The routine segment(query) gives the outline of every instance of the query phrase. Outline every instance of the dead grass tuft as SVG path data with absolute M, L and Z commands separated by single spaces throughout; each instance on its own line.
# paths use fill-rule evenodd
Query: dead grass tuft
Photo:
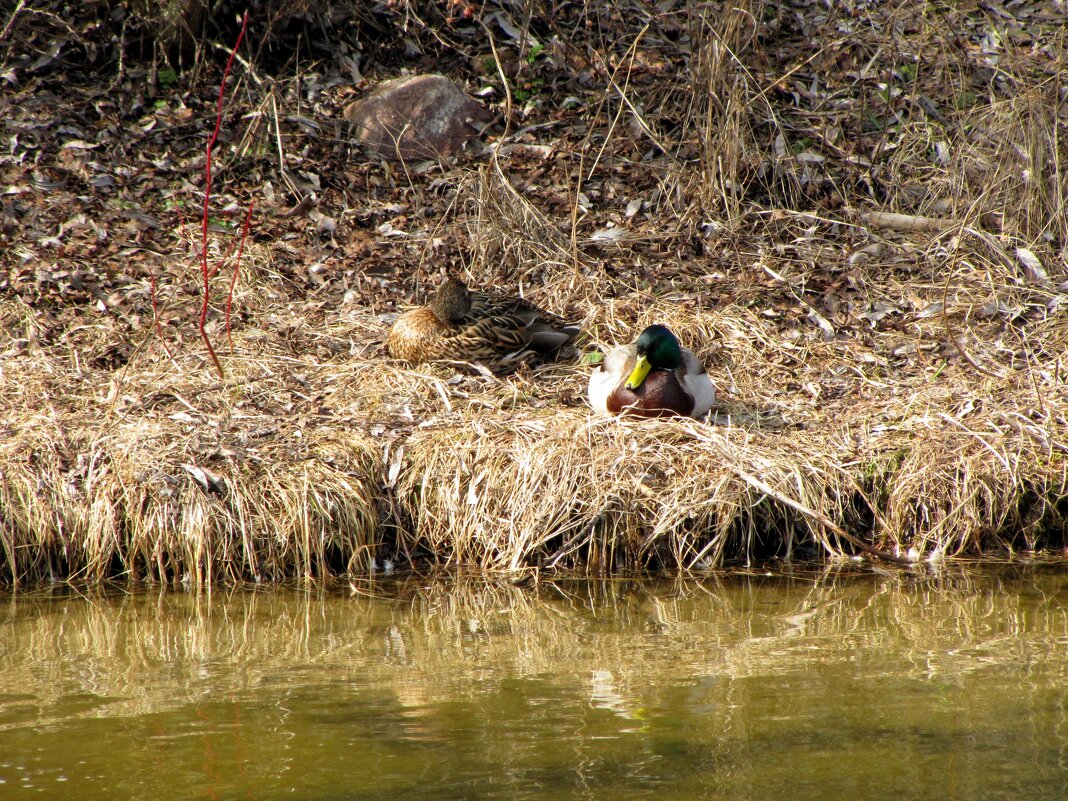
M 691 38 L 696 44 L 692 61 L 692 75 L 684 88 L 692 100 L 690 121 L 694 128 L 699 152 L 699 171 L 681 170 L 677 180 L 693 187 L 687 194 L 696 196 L 704 215 L 719 209 L 728 223 L 737 223 L 742 210 L 741 201 L 748 183 L 754 176 L 755 161 L 751 156 L 759 149 L 751 125 L 763 115 L 749 105 L 755 103 L 773 120 L 774 113 L 744 67 L 743 52 L 752 44 L 758 25 L 751 2 L 731 3 L 724 10 L 702 5 L 692 13 Z
M 237 341 L 237 354 L 226 358 L 229 381 L 220 385 L 195 349 L 180 349 L 167 356 L 158 340 L 152 339 L 106 384 L 100 371 L 88 373 L 72 369 L 70 349 L 32 346 L 24 361 L 5 368 L 4 418 L 9 434 L 0 445 L 0 464 L 5 465 L 0 490 L 7 564 L 13 577 L 42 576 L 100 578 L 121 574 L 198 583 L 243 578 L 272 579 L 368 568 L 379 537 L 376 506 L 377 454 L 363 438 L 321 423 L 331 417 L 327 408 L 295 409 L 316 363 L 287 358 L 282 341 L 265 350 L 262 337 L 242 335 Z M 81 331 L 80 346 L 93 351 L 92 330 Z
M 578 364 L 550 364 L 506 379 L 388 362 L 379 351 L 385 325 L 366 311 L 343 307 L 320 322 L 243 328 L 225 362 L 230 380 L 219 383 L 194 345 L 163 350 L 157 338 L 145 340 L 120 372 L 85 368 L 106 345 L 111 332 L 90 326 L 58 345 L 44 346 L 25 336 L 9 336 L 4 374 L 1 505 L 5 574 L 10 577 L 135 575 L 198 582 L 366 571 L 378 556 L 508 571 L 534 567 L 599 571 L 647 568 L 693 569 L 777 555 L 855 553 L 859 544 L 892 557 L 936 559 L 983 549 L 1041 548 L 1065 528 L 1068 410 L 1062 349 L 1066 314 L 1049 293 L 1022 280 L 1010 255 L 967 233 L 929 253 L 945 276 L 944 284 L 883 286 L 904 305 L 911 292 L 913 336 L 903 339 L 897 329 L 825 338 L 814 329 L 792 338 L 768 318 L 736 306 L 705 310 L 642 291 L 601 299 L 586 316 L 584 352 L 625 341 L 651 321 L 667 322 L 707 362 L 721 392 L 714 422 L 599 419 L 583 403 L 588 369 Z M 1 312 L 13 334 L 33 333 L 33 321 L 19 304 L 6 301 Z M 891 364 L 934 345 L 941 355 L 901 374 Z M 552 308 L 559 296 L 552 286 L 539 300 Z
M 542 283 L 571 262 L 571 252 L 566 235 L 542 212 L 520 194 L 500 171 L 492 165 L 479 170 L 476 192 L 471 200 L 473 207 L 468 234 L 473 247 L 473 267 L 487 283 L 506 286 L 518 283 Z
M 12 208 L 28 232 L 8 228 L 0 317 L 0 579 L 127 576 L 202 582 L 364 572 L 384 558 L 494 569 L 684 570 L 776 556 L 879 556 L 909 560 L 1065 546 L 1068 514 L 1068 286 L 1063 77 L 1068 71 L 1063 29 L 1042 25 L 1041 12 L 878 4 L 856 15 L 833 5 L 742 4 L 642 10 L 611 2 L 602 16 L 583 5 L 489 30 L 498 46 L 483 53 L 486 28 L 460 22 L 427 50 L 468 47 L 463 62 L 495 66 L 479 75 L 511 115 L 479 168 L 468 160 L 400 169 L 362 163 L 312 118 L 342 106 L 350 77 L 325 72 L 271 96 L 270 137 L 230 164 L 227 202 L 271 189 L 276 207 L 243 255 L 228 344 L 220 300 L 209 309 L 208 328 L 227 370 L 224 383 L 209 368 L 194 326 L 196 221 L 171 219 L 200 190 L 192 183 L 132 173 L 119 182 L 87 156 L 155 147 L 130 168 L 199 175 L 199 139 L 178 154 L 171 137 L 190 133 L 185 104 L 159 105 L 149 129 L 97 125 L 102 141 L 58 147 L 47 137 L 3 163 Z M 456 268 L 473 285 L 522 295 L 584 328 L 574 357 L 501 379 L 474 371 L 388 362 L 381 349 L 386 317 L 413 296 L 419 276 Z M 594 419 L 584 402 L 591 352 L 630 340 L 649 322 L 667 323 L 705 362 L 721 393 L 713 422 Z M 60 130 L 72 120 L 26 93 L 19 130 Z M 235 103 L 266 110 L 267 90 L 251 72 Z M 165 182 L 167 203 L 127 218 L 114 210 L 156 202 L 142 179 Z M 309 182 L 305 198 L 282 196 L 298 172 Z M 211 241 L 213 264 L 233 243 L 222 235 Z M 106 204 L 87 177 L 118 194 Z

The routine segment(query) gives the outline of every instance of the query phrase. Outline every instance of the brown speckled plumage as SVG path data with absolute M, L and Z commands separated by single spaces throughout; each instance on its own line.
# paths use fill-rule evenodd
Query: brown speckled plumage
M 568 325 L 561 319 L 521 299 L 471 291 L 459 279 L 449 278 L 427 305 L 401 315 L 391 328 L 386 340 L 386 347 L 391 357 L 415 363 L 440 360 L 481 363 L 496 373 L 509 372 L 531 357 L 551 354 L 573 340 L 578 331 L 577 327 Z

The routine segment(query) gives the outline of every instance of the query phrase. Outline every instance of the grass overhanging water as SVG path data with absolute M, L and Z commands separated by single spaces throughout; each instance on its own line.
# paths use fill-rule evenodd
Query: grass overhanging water
M 974 91 L 975 64 L 930 27 L 910 28 L 907 9 L 886 10 L 885 24 L 855 27 L 849 51 L 823 46 L 811 58 L 823 60 L 866 54 L 856 68 L 795 80 L 811 64 L 775 60 L 802 36 L 761 4 L 741 3 L 688 17 L 678 56 L 686 70 L 658 70 L 650 55 L 670 46 L 653 34 L 671 18 L 637 21 L 609 67 L 592 70 L 603 99 L 576 112 L 586 135 L 549 140 L 561 153 L 544 167 L 570 199 L 562 206 L 514 178 L 528 159 L 519 148 L 438 165 L 421 176 L 365 164 L 384 194 L 443 212 L 438 222 L 411 230 L 401 252 L 421 282 L 433 273 L 439 238 L 465 253 L 453 266 L 474 286 L 519 288 L 539 305 L 583 325 L 579 356 L 502 379 L 436 366 L 409 367 L 384 359 L 380 340 L 410 278 L 355 277 L 371 286 L 369 303 L 346 302 L 339 282 L 322 303 L 296 291 L 268 235 L 248 244 L 234 300 L 233 351 L 220 353 L 227 377 L 220 381 L 193 336 L 166 345 L 149 324 L 158 309 L 143 275 L 122 290 L 137 308 L 142 327 L 122 327 L 99 308 L 56 330 L 47 313 L 17 293 L 0 299 L 0 581 L 135 576 L 202 583 L 364 573 L 383 560 L 508 571 L 702 569 L 749 558 L 865 555 L 903 561 L 1065 547 L 1068 530 L 1068 277 L 1064 114 L 1057 90 L 1066 71 L 1064 31 L 1036 30 L 1031 51 L 1005 44 L 983 96 Z M 625 341 L 650 322 L 668 323 L 705 361 L 721 395 L 713 422 L 600 420 L 585 406 L 585 353 Z M 176 228 L 176 248 L 153 269 L 179 277 L 190 265 L 178 244 L 195 236 L 193 222 Z M 637 175 L 638 212 L 620 214 L 611 175 Z M 179 308 L 195 294 L 178 280 L 160 288 L 160 306 Z M 240 103 L 254 107 L 267 89 L 250 84 Z M 442 209 L 440 186 L 455 187 Z M 221 312 L 210 323 L 222 337 Z

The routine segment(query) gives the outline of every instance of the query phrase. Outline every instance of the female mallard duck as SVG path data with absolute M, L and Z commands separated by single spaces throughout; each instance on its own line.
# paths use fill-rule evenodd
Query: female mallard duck
M 573 340 L 579 329 L 519 298 L 499 296 L 471 290 L 458 278 L 449 277 L 426 306 L 409 311 L 398 318 L 388 333 L 386 347 L 391 357 L 415 363 L 438 360 L 481 363 L 496 373 L 509 372 L 532 357 L 551 354 Z
M 613 348 L 606 356 L 603 363 L 591 374 L 588 393 L 590 402 L 594 409 L 605 414 L 629 414 L 646 417 L 680 416 L 701 417 L 709 411 L 715 400 L 715 389 L 704 368 L 692 352 L 682 347 L 672 332 L 664 325 L 651 325 L 643 330 L 635 343 Z

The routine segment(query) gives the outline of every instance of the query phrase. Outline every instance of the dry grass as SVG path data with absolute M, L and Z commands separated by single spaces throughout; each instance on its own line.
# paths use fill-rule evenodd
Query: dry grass
M 545 169 L 572 211 L 556 214 L 532 184 L 516 189 L 507 151 L 481 168 L 450 168 L 461 189 L 447 216 L 405 242 L 424 267 L 441 232 L 465 244 L 464 277 L 471 283 L 516 292 L 583 325 L 578 357 L 501 380 L 435 366 L 410 367 L 386 361 L 379 347 L 386 325 L 368 306 L 291 301 L 262 244 L 251 248 L 234 305 L 242 314 L 221 382 L 188 329 L 164 313 L 165 349 L 147 317 L 132 336 L 87 311 L 84 323 L 42 343 L 38 312 L 17 299 L 0 300 L 0 577 L 10 580 L 131 574 L 163 580 L 271 579 L 366 571 L 380 557 L 493 569 L 686 570 L 772 556 L 872 554 L 911 561 L 980 552 L 1064 547 L 1068 528 L 1068 270 L 1065 265 L 1066 140 L 1057 92 L 1068 70 L 1055 33 L 1040 67 L 1010 47 L 984 97 L 964 97 L 975 65 L 926 26 L 901 43 L 899 9 L 839 42 L 825 43 L 777 74 L 752 26 L 768 24 L 768 7 L 733 4 L 731 14 L 687 19 L 697 45 L 685 71 L 664 69 L 662 81 L 631 81 L 658 68 L 636 31 L 602 72 L 604 102 L 590 109 L 587 138 Z M 666 322 L 705 360 L 722 396 L 713 423 L 596 419 L 585 404 L 585 352 L 629 340 L 650 321 Z M 921 115 L 932 81 L 943 86 L 939 114 Z M 858 156 L 845 132 L 878 140 L 874 152 Z M 131 350 L 123 368 L 108 367 L 117 347 Z M 911 68 L 910 46 L 932 62 Z M 849 48 L 855 71 L 833 60 Z M 643 201 L 638 212 L 622 214 L 632 196 Z M 214 341 L 226 339 L 215 315 Z
M 903 342 L 899 332 L 826 340 L 813 334 L 790 338 L 761 316 L 740 308 L 694 309 L 639 293 L 603 300 L 584 321 L 594 345 L 608 346 L 655 319 L 673 326 L 705 358 L 722 392 L 715 422 L 600 419 L 592 416 L 583 399 L 588 367 L 558 363 L 504 379 L 389 363 L 375 350 L 386 326 L 361 309 L 341 310 L 284 337 L 253 329 L 238 333 L 221 383 L 193 344 L 168 357 L 150 337 L 120 376 L 76 370 L 104 345 L 84 330 L 79 348 L 36 351 L 5 364 L 2 445 L 5 574 L 18 577 L 136 575 L 201 582 L 248 577 L 270 579 L 367 570 L 372 556 L 391 551 L 410 560 L 511 571 L 536 566 L 598 571 L 643 568 L 695 569 L 735 560 L 803 552 L 811 544 L 831 556 L 856 551 L 841 529 L 894 557 L 933 558 L 988 549 L 1033 548 L 1063 543 L 1068 460 L 1063 314 L 1017 331 L 975 310 L 1012 296 L 1005 265 L 989 260 L 982 275 L 965 269 L 983 254 L 971 251 L 943 264 L 948 285 L 928 289 L 945 304 L 936 314 L 913 313 L 915 334 Z M 950 335 L 968 357 L 903 371 L 892 368 L 893 353 L 945 341 Z M 26 321 L 25 310 L 5 305 L 6 319 Z M 559 309 L 549 291 L 537 300 Z
M 130 362 L 117 372 L 88 368 L 115 335 L 108 326 L 87 324 L 64 344 L 47 348 L 34 343 L 31 319 L 20 305 L 6 302 L 1 313 L 6 320 L 25 320 L 29 335 L 6 345 L 22 355 L 6 360 L 3 372 L 3 424 L 8 434 L 0 444 L 0 506 L 4 511 L 3 541 L 8 570 L 12 576 L 101 578 L 122 573 L 193 581 L 321 575 L 333 569 L 365 570 L 378 543 L 377 494 L 378 454 L 363 437 L 349 437 L 343 427 L 320 424 L 329 413 L 307 405 L 309 379 L 317 382 L 316 397 L 326 398 L 332 387 L 314 358 L 294 359 L 287 354 L 294 332 L 280 325 L 269 346 L 258 332 L 244 332 L 235 338 L 236 354 L 226 358 L 227 379 L 220 381 L 197 346 L 165 347 L 147 330 Z M 254 307 L 264 289 L 253 280 L 238 299 Z

